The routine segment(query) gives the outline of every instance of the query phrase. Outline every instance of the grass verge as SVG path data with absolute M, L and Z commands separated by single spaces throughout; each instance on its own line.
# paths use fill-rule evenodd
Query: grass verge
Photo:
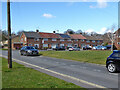
M 76 85 L 72 83 L 67 82 L 63 80 L 56 78 L 40 72 L 36 70 L 29 68 L 26 67 L 17 63 L 13 62 L 13 67 L 12 69 L 8 69 L 7 59 L 3 58 L 0 57 L 0 61 L 2 58 L 2 84 L 3 86 L 1 87 L 6 88 L 81 88 L 81 90 L 87 90 L 82 88 L 81 87 Z
M 78 61 L 91 63 L 100 64 L 105 64 L 107 57 L 113 52 L 109 51 L 91 51 L 87 50 L 89 51 L 43 51 L 45 52 L 41 51 L 40 54 L 42 54 L 44 56 L 53 57 L 62 59 L 66 59 Z

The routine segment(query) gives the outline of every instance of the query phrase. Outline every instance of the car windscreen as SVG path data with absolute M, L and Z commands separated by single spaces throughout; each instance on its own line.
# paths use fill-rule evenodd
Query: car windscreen
M 33 47 L 27 47 L 27 49 L 36 49 Z
M 115 53 L 111 56 L 113 57 L 117 57 L 120 58 L 120 53 Z

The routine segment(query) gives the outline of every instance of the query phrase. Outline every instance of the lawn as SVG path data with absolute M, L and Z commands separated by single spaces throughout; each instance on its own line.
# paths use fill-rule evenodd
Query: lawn
M 53 57 L 62 59 L 66 59 L 78 61 L 91 63 L 100 64 L 105 64 L 107 57 L 113 52 L 109 51 L 92 51 L 88 50 L 90 51 L 43 51 L 45 52 L 41 51 L 40 54 L 42 54 L 44 56 Z
M 9 49 L 1 48 L 0 49 L 1 50 L 7 50 Z
M 12 69 L 8 69 L 8 67 L 7 60 L 4 58 L 1 58 L 0 56 L 0 60 L 2 59 L 2 82 L 3 88 L 81 88 L 82 90 L 84 89 L 72 83 L 67 82 L 63 80 L 56 78 L 40 72 L 38 71 L 24 66 L 16 63 L 14 61 L 13 63 L 13 67 Z

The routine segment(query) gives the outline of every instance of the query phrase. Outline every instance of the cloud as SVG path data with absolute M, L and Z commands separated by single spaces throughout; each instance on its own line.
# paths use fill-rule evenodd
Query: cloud
M 89 29 L 84 32 L 88 33 L 94 32 L 94 29 Z
M 57 16 L 54 16 L 51 14 L 44 13 L 42 16 L 46 18 L 55 18 Z
M 106 8 L 107 6 L 107 1 L 105 0 L 97 0 L 97 5 L 95 6 L 91 5 L 90 8 Z
M 100 31 L 96 33 L 100 34 L 104 34 L 106 32 L 107 28 L 105 27 L 104 27 L 100 30 L 98 30 Z
M 106 29 L 108 28 L 104 27 L 102 28 L 98 31 L 97 31 L 93 29 L 89 29 L 84 32 L 88 33 L 95 32 L 99 34 L 103 34 L 107 32 L 109 32 L 111 31 Z

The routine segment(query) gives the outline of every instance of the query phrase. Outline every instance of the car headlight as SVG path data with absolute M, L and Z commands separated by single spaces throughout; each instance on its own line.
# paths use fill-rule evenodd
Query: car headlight
M 30 53 L 33 51 L 29 50 L 27 51 Z

